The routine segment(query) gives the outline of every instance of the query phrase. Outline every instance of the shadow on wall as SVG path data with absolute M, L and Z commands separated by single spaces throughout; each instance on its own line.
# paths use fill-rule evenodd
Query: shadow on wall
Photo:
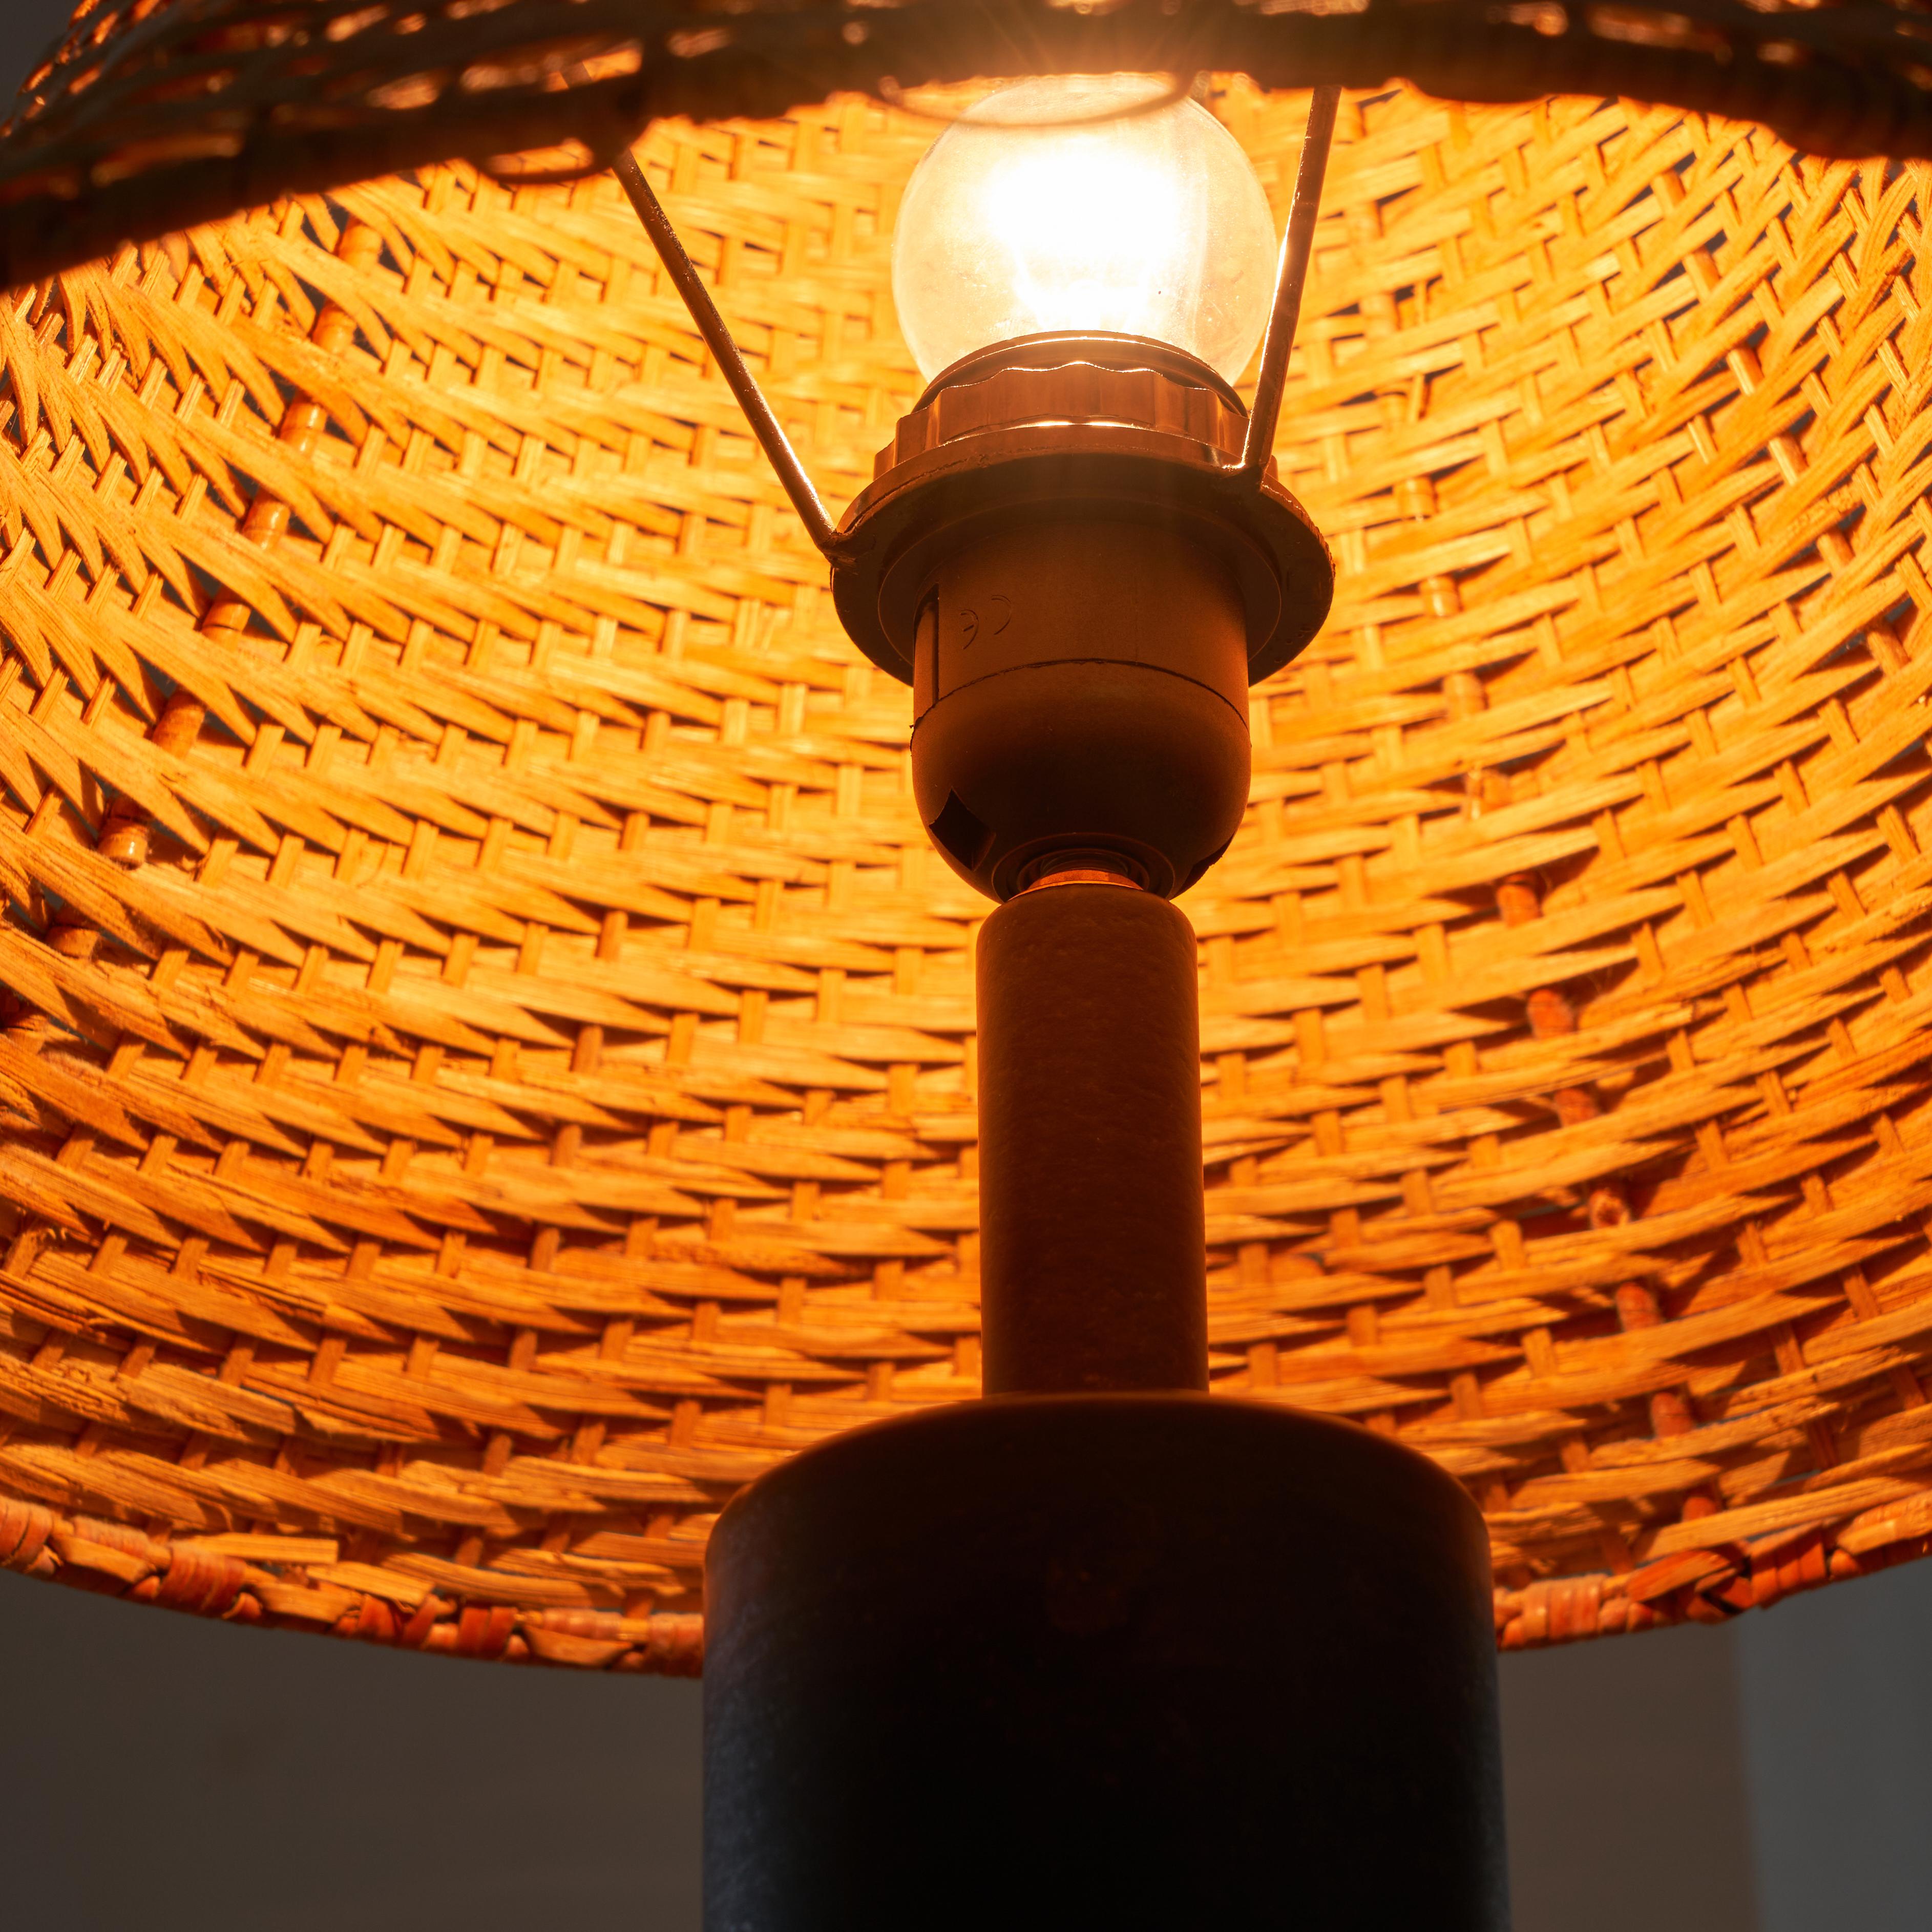
M 700 1689 L 695 1683 L 434 1660 L 304 1635 L 238 1630 L 0 1574 L 0 1869 L 5 1923 L 42 1932 L 189 1932 L 244 1920 L 254 1932 L 512 1932 L 600 1923 L 635 1932 L 694 1932 L 698 1923 Z
M 1757 1932 L 1748 1788 L 1740 1746 L 1736 1627 L 1690 1627 L 1504 1657 L 1502 1678 L 1514 1932 Z

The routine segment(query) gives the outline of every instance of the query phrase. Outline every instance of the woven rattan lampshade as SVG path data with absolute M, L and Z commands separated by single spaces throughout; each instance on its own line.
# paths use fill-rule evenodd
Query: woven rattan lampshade
M 806 544 L 612 182 L 509 189 L 454 164 L 272 206 L 17 290 L 0 309 L 7 381 L 0 460 L 0 1562 L 204 1612 L 473 1654 L 628 1668 L 695 1667 L 698 1570 L 712 1517 L 750 1478 L 835 1430 L 978 1389 L 972 954 L 980 902 L 928 850 L 907 780 L 908 697 L 845 642 Z M 1803 160 L 1758 128 L 1590 100 L 1465 110 L 1396 89 L 1345 98 L 1277 458 L 1336 552 L 1335 611 L 1308 652 L 1253 694 L 1254 794 L 1232 850 L 1183 904 L 1200 936 L 1214 1386 L 1352 1418 L 1430 1453 L 1469 1486 L 1492 1525 L 1500 1640 L 1514 1646 L 1717 1616 L 1924 1551 L 1932 1524 L 1928 1147 L 1928 387 L 1923 166 Z M 933 124 L 855 98 L 768 122 L 656 126 L 640 152 L 829 500 L 853 496 L 919 387 L 887 292 L 894 204 Z M 1284 204 L 1306 99 L 1228 82 L 1211 100 Z

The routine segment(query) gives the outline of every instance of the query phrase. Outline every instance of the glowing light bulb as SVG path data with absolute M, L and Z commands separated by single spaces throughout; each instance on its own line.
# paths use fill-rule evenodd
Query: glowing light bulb
M 1187 350 L 1232 380 L 1239 376 L 1261 338 L 1273 292 L 1276 237 L 1262 184 L 1239 146 L 1214 118 L 1190 99 L 1158 105 L 1168 84 L 1154 76 L 1118 74 L 1032 80 L 990 94 L 940 135 L 915 170 L 904 196 L 894 238 L 892 279 L 901 325 L 921 371 L 928 378 L 972 351 L 1019 336 L 1054 331 L 1106 331 L 1150 337 Z

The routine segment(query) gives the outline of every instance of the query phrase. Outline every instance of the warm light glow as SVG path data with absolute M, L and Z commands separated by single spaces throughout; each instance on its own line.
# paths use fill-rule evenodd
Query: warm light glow
M 908 183 L 894 237 L 893 289 L 902 330 L 927 378 L 971 351 L 1016 337 L 1048 331 L 1102 330 L 1148 336 L 1186 349 L 1232 380 L 1242 373 L 1260 339 L 1272 293 L 1275 252 L 1272 218 L 1260 182 L 1239 146 L 1214 118 L 1190 99 L 1157 106 L 1169 83 L 1153 76 L 1061 76 L 1028 81 L 990 94 L 936 140 Z

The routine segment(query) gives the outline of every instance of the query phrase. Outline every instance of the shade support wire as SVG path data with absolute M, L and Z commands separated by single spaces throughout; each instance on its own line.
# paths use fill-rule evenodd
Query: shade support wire
M 752 372 L 632 149 L 619 154 L 612 167 L 760 446 L 817 549 L 830 558 L 836 550 L 836 532 L 820 499 Z
M 1337 111 L 1340 87 L 1328 85 L 1314 89 L 1299 160 L 1293 199 L 1280 252 L 1276 293 L 1263 344 L 1259 374 L 1238 472 L 1241 482 L 1258 489 L 1274 448 L 1290 355 L 1293 345 L 1320 206 L 1323 181 Z
M 790 501 L 816 548 L 829 558 L 836 551 L 836 531 L 816 490 L 632 150 L 625 149 L 612 168 Z M 1281 249 L 1275 296 L 1263 345 L 1261 368 L 1238 473 L 1240 481 L 1258 488 L 1271 453 L 1307 270 L 1339 99 L 1340 87 L 1330 86 L 1314 89 L 1298 166 L 1294 197 Z

